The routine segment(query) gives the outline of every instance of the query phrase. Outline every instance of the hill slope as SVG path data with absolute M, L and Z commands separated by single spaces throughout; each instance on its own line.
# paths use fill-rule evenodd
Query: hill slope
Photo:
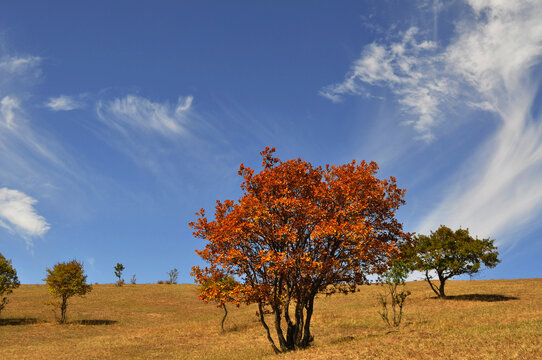
M 515 359 L 542 359 L 542 279 L 525 279 L 521 280 L 449 281 L 447 292 L 453 299 L 436 300 L 425 282 L 411 282 L 406 285 L 413 292 L 406 302 L 404 322 L 399 329 L 390 331 L 379 317 L 376 296 L 383 288 L 374 285 L 362 287 L 360 292 L 348 295 L 320 296 L 316 302 L 312 331 L 315 338 L 314 344 L 310 349 L 275 357 L 266 339 L 264 330 L 255 317 L 256 306 L 230 307 L 225 334 L 219 331 L 222 310 L 211 304 L 206 306 L 197 297 L 197 287 L 192 285 L 126 285 L 121 288 L 111 285 L 97 285 L 85 299 L 75 298 L 68 304 L 68 325 L 57 325 L 50 306 L 43 304 L 49 299 L 45 285 L 23 285 L 12 294 L 11 300 L 0 316 L 0 359 L 101 359 L 105 358 L 126 359 L 330 359 Z

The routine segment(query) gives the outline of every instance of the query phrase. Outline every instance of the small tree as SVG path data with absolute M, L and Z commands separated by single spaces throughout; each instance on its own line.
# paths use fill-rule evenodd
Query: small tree
M 179 272 L 178 271 L 175 267 L 174 269 L 169 271 L 168 274 L 169 277 L 168 284 L 177 284 Z
M 241 285 L 232 277 L 219 272 L 209 277 L 204 275 L 199 267 L 194 267 L 194 270 L 191 275 L 195 277 L 197 282 L 201 285 L 199 298 L 206 303 L 210 302 L 214 302 L 225 311 L 221 323 L 221 328 L 224 332 L 224 323 L 228 314 L 226 303 L 230 302 L 239 306 L 242 298 Z
M 136 276 L 137 275 L 133 274 L 130 280 L 131 284 L 134 285 L 136 284 Z
M 497 248 L 494 244 L 494 240 L 473 238 L 469 233 L 468 229 L 459 229 L 454 231 L 442 224 L 434 233 L 432 230 L 430 236 L 420 235 L 415 238 L 413 247 L 409 249 L 412 264 L 412 269 L 424 272 L 426 281 L 428 282 L 431 288 L 439 298 L 446 297 L 445 292 L 445 282 L 449 279 L 455 276 L 465 274 L 472 275 L 478 272 L 482 264 L 490 268 L 494 268 L 499 262 Z M 439 282 L 438 286 L 431 281 L 432 277 L 429 273 L 433 271 L 437 274 Z
M 0 311 L 1 312 L 9 301 L 7 297 L 9 295 L 13 292 L 13 290 L 20 286 L 20 285 L 15 268 L 11 264 L 11 260 L 8 260 L 0 253 Z
M 45 279 L 50 294 L 60 299 L 60 323 L 65 323 L 66 319 L 67 301 L 72 296 L 77 295 L 82 297 L 92 290 L 92 286 L 86 283 L 87 276 L 84 275 L 83 264 L 76 261 L 75 259 L 70 262 L 58 263 L 51 269 L 46 270 L 48 275 Z
M 115 275 L 118 279 L 116 284 L 117 286 L 121 286 L 124 284 L 124 280 L 120 277 L 122 277 L 122 273 L 125 268 L 122 263 L 117 263 L 115 267 L 114 266 Z
M 382 283 L 385 287 L 386 290 L 384 294 L 379 294 L 379 301 L 381 305 L 381 310 L 380 314 L 382 318 L 390 327 L 392 326 L 396 327 L 400 325 L 403 313 L 403 308 L 406 298 L 412 293 L 408 290 L 404 290 L 405 282 L 409 272 L 407 263 L 405 261 L 398 259 L 394 259 L 388 271 L 383 274 L 382 279 Z M 392 313 L 390 314 L 388 307 L 388 303 L 390 303 Z

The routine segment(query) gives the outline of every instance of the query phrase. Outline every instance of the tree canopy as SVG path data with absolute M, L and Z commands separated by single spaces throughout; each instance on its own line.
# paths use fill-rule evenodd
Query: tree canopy
M 87 284 L 86 281 L 87 276 L 84 275 L 83 264 L 74 260 L 68 262 L 58 263 L 51 269 L 47 269 L 47 276 L 44 280 L 48 287 L 49 293 L 61 299 L 60 308 L 61 311 L 59 323 L 64 323 L 66 319 L 67 302 L 68 298 L 76 295 L 83 296 L 92 290 L 92 286 Z
M 18 288 L 20 284 L 18 279 L 16 269 L 11 265 L 11 260 L 7 260 L 1 253 L 0 256 L 0 312 L 2 311 L 8 302 L 7 296 L 12 293 L 14 289 Z
M 222 272 L 216 271 L 211 274 L 204 275 L 202 271 L 199 267 L 195 267 L 191 275 L 196 277 L 197 281 L 201 284 L 200 289 L 200 294 L 199 298 L 206 303 L 210 302 L 214 302 L 225 311 L 221 323 L 221 328 L 224 332 L 224 323 L 228 313 L 226 305 L 228 303 L 234 303 L 237 307 L 241 304 L 243 295 L 242 291 L 239 291 L 240 284 L 231 276 L 226 275 Z
M 429 235 L 419 235 L 416 237 L 412 247 L 408 250 L 412 263 L 412 269 L 424 272 L 425 277 L 432 289 L 438 297 L 445 297 L 445 282 L 452 277 L 464 274 L 472 275 L 476 273 L 480 270 L 482 264 L 490 268 L 494 268 L 499 262 L 497 248 L 494 244 L 494 240 L 488 238 L 482 239 L 470 237 L 468 229 L 459 229 L 455 231 L 443 225 Z M 436 274 L 439 281 L 439 285 L 433 284 L 431 273 L 433 270 Z
M 399 243 L 409 239 L 410 234 L 403 232 L 402 225 L 395 217 L 395 212 L 404 202 L 405 189 L 398 188 L 395 178 L 380 180 L 375 177 L 378 167 L 376 163 L 356 162 L 335 166 L 316 167 L 300 158 L 283 162 L 273 155 L 275 148 L 267 148 L 261 153 L 263 169 L 258 173 L 242 164 L 238 172 L 244 179 L 241 185 L 243 193 L 239 200 L 217 201 L 213 220 L 208 219 L 203 208 L 197 214 L 197 221 L 190 223 L 196 237 L 208 240 L 205 249 L 196 252 L 210 265 L 204 269 L 195 268 L 196 281 L 201 283 L 219 273 L 235 277 L 241 283 L 234 289 L 241 294 L 245 303 L 258 303 L 260 319 L 273 349 L 278 353 L 308 346 L 314 337 L 309 333 L 315 295 L 320 292 L 353 291 L 357 285 L 366 282 L 366 275 L 385 271 L 389 258 L 396 255 Z M 264 316 L 271 307 L 278 344 L 274 341 Z M 286 327 L 286 334 L 282 329 L 283 323 Z

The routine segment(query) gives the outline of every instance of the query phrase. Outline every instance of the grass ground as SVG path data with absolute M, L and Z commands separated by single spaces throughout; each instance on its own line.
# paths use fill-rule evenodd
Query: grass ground
M 412 292 L 406 303 L 403 324 L 396 330 L 390 330 L 379 317 L 376 296 L 383 289 L 375 285 L 362 287 L 360 292 L 348 295 L 321 296 L 317 300 L 311 329 L 316 341 L 309 349 L 278 356 L 274 355 L 266 339 L 264 330 L 257 320 L 254 306 L 230 307 L 225 334 L 219 331 L 222 310 L 212 305 L 204 305 L 197 297 L 197 288 L 192 285 L 126 285 L 120 288 L 113 285 L 97 285 L 92 292 L 83 299 L 73 297 L 68 307 L 68 325 L 58 325 L 51 307 L 43 304 L 49 298 L 45 285 L 23 285 L 12 294 L 10 302 L 0 316 L 0 359 L 289 359 L 542 359 L 542 279 L 525 279 L 521 280 L 450 281 L 446 290 L 451 299 L 437 300 L 425 282 L 411 282 L 406 285 Z

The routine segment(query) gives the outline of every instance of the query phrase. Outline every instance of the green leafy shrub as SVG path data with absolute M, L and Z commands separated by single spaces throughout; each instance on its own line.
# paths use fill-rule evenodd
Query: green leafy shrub
M 0 252 L 0 312 L 2 311 L 9 301 L 7 297 L 9 295 L 13 292 L 13 290 L 19 287 L 20 285 L 15 268 L 11 265 L 11 260 L 7 260 Z
M 60 303 L 51 302 L 52 305 L 60 306 L 60 315 L 59 322 L 64 324 L 66 320 L 67 300 L 71 297 L 76 295 L 82 297 L 92 290 L 92 286 L 86 283 L 87 276 L 84 274 L 83 265 L 75 260 L 69 262 L 59 263 L 54 266 L 53 269 L 47 269 L 47 276 L 44 280 L 48 287 L 49 293 L 54 297 L 59 299 Z
M 124 285 L 124 279 L 122 279 L 122 273 L 125 268 L 122 263 L 117 263 L 115 267 L 114 268 L 115 275 L 118 279 L 116 283 L 117 286 L 121 286 Z
M 385 288 L 385 293 L 379 295 L 379 300 L 381 307 L 380 315 L 382 318 L 389 326 L 398 327 L 401 322 L 403 314 L 403 309 L 406 298 L 412 293 L 408 290 L 405 290 L 405 281 L 409 273 L 407 261 L 401 260 L 393 260 L 389 269 L 382 277 L 382 284 Z

